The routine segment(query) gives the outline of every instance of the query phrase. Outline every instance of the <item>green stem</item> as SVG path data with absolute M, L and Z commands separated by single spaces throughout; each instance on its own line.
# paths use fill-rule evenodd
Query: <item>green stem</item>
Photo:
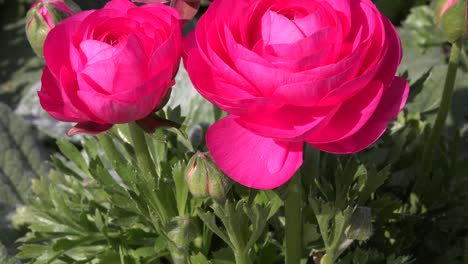
M 184 264 L 188 263 L 188 257 L 187 253 L 182 250 L 180 250 L 176 248 L 171 248 L 173 249 L 170 249 L 171 256 L 173 263 L 174 264 Z
M 293 177 L 288 187 L 287 196 L 285 203 L 285 218 L 286 222 L 285 227 L 286 251 L 286 264 L 299 264 L 301 259 L 302 253 L 302 214 L 301 210 L 302 206 L 302 190 L 300 173 L 298 171 Z
M 156 172 L 154 163 L 151 157 L 145 135 L 142 129 L 135 123 L 128 123 L 130 134 L 135 150 L 136 157 L 144 178 L 146 182 L 145 188 L 149 189 L 144 191 L 153 199 L 155 208 L 159 215 L 161 219 L 162 223 L 167 223 L 169 219 L 168 213 L 162 201 L 158 191 L 155 187 L 154 183 L 158 181 L 158 176 Z
M 322 258 L 320 262 L 320 264 L 333 264 L 334 262 L 334 255 L 329 253 L 326 253 Z
M 460 58 L 460 62 L 463 66 L 465 70 L 468 69 L 468 57 L 466 53 L 466 50 L 463 48 L 461 48 Z
M 236 264 L 251 264 L 251 261 L 249 257 L 247 252 L 243 251 L 244 252 L 235 252 L 235 258 Z
M 431 172 L 432 167 L 432 162 L 430 162 L 435 144 L 436 144 L 442 132 L 448 113 L 450 109 L 452 96 L 454 88 L 458 67 L 460 54 L 462 47 L 462 40 L 459 40 L 452 44 L 448 67 L 445 82 L 442 98 L 438 111 L 436 120 L 432 129 L 430 133 L 429 139 L 425 146 L 422 159 L 422 163 L 421 171 Z

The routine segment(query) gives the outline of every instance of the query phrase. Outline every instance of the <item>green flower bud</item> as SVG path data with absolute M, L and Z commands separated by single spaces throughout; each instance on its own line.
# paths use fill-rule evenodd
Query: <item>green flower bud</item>
M 188 186 L 191 193 L 194 197 L 201 198 L 211 197 L 215 199 L 224 199 L 231 186 L 231 180 L 223 174 L 221 170 L 216 165 L 208 153 L 196 152 L 189 162 L 185 175 Z
M 467 0 L 439 0 L 436 6 L 435 21 L 447 37 L 450 42 L 454 42 L 461 38 L 465 36 L 468 27 L 467 14 Z
M 355 240 L 362 240 L 360 241 L 366 240 L 370 238 L 373 232 L 372 218 L 371 213 L 371 209 L 368 207 L 358 207 L 355 211 L 351 217 L 349 224 L 345 231 L 345 234 L 348 239 Z
M 26 32 L 27 38 L 33 50 L 39 57 L 43 57 L 43 46 L 47 35 L 52 28 L 65 18 L 79 12 L 79 8 L 76 4 L 69 0 L 37 0 L 31 7 L 27 14 Z

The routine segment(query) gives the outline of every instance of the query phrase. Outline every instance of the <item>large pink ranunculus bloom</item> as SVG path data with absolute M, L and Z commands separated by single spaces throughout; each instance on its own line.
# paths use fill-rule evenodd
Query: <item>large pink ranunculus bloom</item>
M 42 77 L 42 88 L 38 93 L 42 107 L 52 116 L 58 120 L 79 123 L 68 134 L 80 131 L 91 133 L 98 133 L 108 130 L 113 124 L 126 123 L 141 119 L 150 114 L 161 101 L 174 83 L 173 78 L 179 66 L 181 47 L 181 19 L 175 10 L 161 4 L 152 4 L 139 7 L 127 0 L 112 0 L 102 9 L 82 12 L 66 19 L 50 31 L 44 44 L 44 56 L 47 65 L 44 69 Z
M 303 142 L 307 143 L 320 150 L 333 153 L 352 153 L 362 150 L 377 140 L 385 130 L 389 121 L 395 118 L 404 105 L 408 94 L 408 84 L 406 80 L 394 76 L 401 58 L 401 48 L 398 36 L 393 26 L 376 8 L 370 0 L 215 0 L 199 22 L 196 29 L 184 41 L 184 63 L 194 85 L 203 96 L 229 114 L 209 128 L 207 135 L 207 143 L 214 160 L 226 174 L 239 183 L 253 188 L 266 189 L 277 187 L 287 181 L 302 164 Z

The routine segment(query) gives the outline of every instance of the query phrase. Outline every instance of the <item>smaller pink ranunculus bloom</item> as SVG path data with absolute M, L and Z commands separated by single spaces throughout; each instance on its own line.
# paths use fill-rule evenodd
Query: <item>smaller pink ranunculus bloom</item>
M 441 16 L 447 11 L 447 9 L 460 0 L 445 0 L 441 7 L 440 11 L 438 15 Z
M 42 77 L 42 88 L 38 93 L 42 107 L 53 117 L 62 121 L 79 123 L 69 133 L 85 132 L 92 134 L 101 133 L 111 128 L 113 124 L 127 123 L 144 118 L 154 111 L 174 84 L 174 78 L 179 65 L 181 49 L 181 19 L 175 10 L 162 4 L 151 4 L 138 7 L 127 0 L 111 0 L 103 9 L 85 11 L 66 19 L 50 31 L 44 46 L 44 56 L 47 65 L 44 69 Z
M 57 24 L 64 19 L 78 12 L 80 8 L 70 1 L 64 2 L 64 0 L 38 0 L 32 4 L 30 9 L 27 14 L 27 22 L 25 28 L 28 41 L 36 54 L 41 57 L 43 56 L 43 47 L 45 39 L 49 31 Z
M 393 25 L 381 14 L 370 0 L 215 0 L 199 21 L 196 29 L 184 39 L 184 64 L 195 87 L 207 99 L 228 113 L 227 117 L 223 118 L 208 129 L 206 141 L 213 159 L 230 178 L 246 186 L 261 189 L 275 188 L 289 180 L 302 164 L 304 141 L 319 150 L 334 153 L 355 153 L 367 147 L 378 139 L 385 131 L 389 121 L 396 117 L 405 104 L 409 90 L 407 81 L 395 75 L 402 56 L 400 41 Z
M 439 0 L 436 5 L 435 20 L 436 23 L 446 35 L 449 41 L 452 42 L 457 40 L 467 35 L 468 29 L 468 0 Z
M 46 21 L 47 25 L 52 28 L 59 22 L 64 18 L 72 15 L 77 12 L 76 7 L 67 5 L 63 0 L 38 0 L 31 5 L 31 9 L 36 9 L 36 11 L 44 21 Z M 66 17 L 61 17 L 58 15 L 63 15 Z M 60 12 L 61 13 L 57 13 L 57 11 Z

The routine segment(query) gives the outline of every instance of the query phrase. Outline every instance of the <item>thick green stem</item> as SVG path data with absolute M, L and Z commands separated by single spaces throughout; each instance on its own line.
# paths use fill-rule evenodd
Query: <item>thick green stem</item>
M 188 262 L 188 255 L 186 251 L 180 250 L 176 248 L 170 248 L 170 251 L 173 264 L 187 264 Z
M 450 109 L 452 97 L 453 92 L 458 68 L 460 54 L 462 47 L 462 40 L 459 40 L 452 44 L 448 67 L 445 82 L 442 98 L 438 111 L 436 120 L 432 129 L 430 133 L 429 139 L 425 146 L 422 159 L 422 163 L 421 171 L 431 172 L 432 163 L 431 160 L 434 148 L 441 135 L 448 113 Z
M 320 264 L 334 264 L 334 255 L 329 253 L 326 253 L 322 258 L 320 262 Z
M 247 252 L 245 251 L 241 252 L 235 252 L 235 258 L 236 264 L 251 264 L 251 262 L 250 257 L 249 257 Z
M 155 182 L 158 181 L 158 176 L 156 172 L 154 163 L 151 157 L 143 130 L 135 123 L 129 123 L 128 125 L 136 156 L 140 168 L 144 175 L 143 176 L 147 184 L 145 187 L 149 189 L 147 191 L 154 203 L 155 208 L 159 215 L 163 223 L 167 223 L 169 216 L 164 204 L 161 200 L 161 198 L 158 191 L 153 187 Z
M 301 213 L 302 205 L 302 190 L 300 173 L 298 171 L 293 177 L 288 187 L 287 193 L 287 197 L 285 203 L 285 217 L 286 223 L 285 227 L 286 247 L 286 264 L 299 264 L 301 259 L 302 253 L 302 211 Z

